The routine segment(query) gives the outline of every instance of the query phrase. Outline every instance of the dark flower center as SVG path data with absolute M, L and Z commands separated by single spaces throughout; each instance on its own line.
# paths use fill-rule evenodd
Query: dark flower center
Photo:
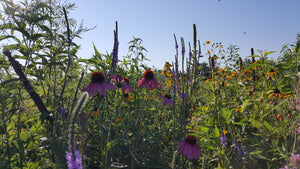
M 164 98 L 171 99 L 171 95 L 167 94 L 166 95 L 165 93 Z
M 279 94 L 280 93 L 279 89 L 275 88 L 277 89 L 274 89 L 274 93 Z
M 128 93 L 125 93 L 124 96 L 126 98 L 128 98 L 129 94 L 128 96 Z
M 129 79 L 125 77 L 123 79 L 125 83 L 129 84 Z
M 105 80 L 105 76 L 102 72 L 98 71 L 97 72 L 93 72 L 92 76 L 91 77 L 91 81 L 95 83 L 100 83 L 104 81 Z
M 149 69 L 145 71 L 143 76 L 145 77 L 143 78 L 150 79 L 154 79 L 154 72 L 151 70 Z
M 195 145 L 197 140 L 196 141 L 196 137 L 194 136 L 187 136 L 185 140 L 186 142 L 192 145 Z
M 268 72 L 271 73 L 276 72 L 274 71 L 276 70 L 272 69 Z

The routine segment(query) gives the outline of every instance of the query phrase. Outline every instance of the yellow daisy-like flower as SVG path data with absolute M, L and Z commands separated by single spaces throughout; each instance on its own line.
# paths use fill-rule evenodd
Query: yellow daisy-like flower
M 169 68 L 173 66 L 173 64 L 172 66 L 169 62 L 165 62 L 165 66 L 169 67 Z
M 208 49 L 207 54 L 210 54 L 210 50 L 209 51 Z
M 229 131 L 223 130 L 223 135 L 227 134 L 228 132 Z
M 269 95 L 268 98 L 271 99 L 283 99 L 291 96 L 292 95 L 288 95 L 285 93 L 281 93 L 279 89 L 275 88 L 277 89 L 274 89 L 274 92 Z
M 221 69 L 218 69 L 216 73 L 225 74 L 227 74 L 229 72 L 227 71 L 223 68 L 219 68 Z
M 133 100 L 131 96 L 130 97 L 128 93 L 125 93 L 123 96 L 123 100 L 126 101 L 132 101 Z
M 207 78 L 205 82 L 209 82 L 213 80 L 209 78 L 208 79 Z
M 250 70 L 245 70 L 242 72 L 244 75 L 254 73 Z
M 210 44 L 212 42 L 210 41 L 206 41 L 206 44 Z
M 277 76 L 278 72 L 279 73 L 281 72 L 278 70 L 274 71 L 276 70 L 272 69 L 267 73 L 267 76 L 273 76 L 271 75 Z
M 168 73 L 168 69 L 164 69 L 162 73 L 161 74 L 161 75 L 166 76 L 170 76 L 169 71 Z
M 239 107 L 234 111 L 239 112 L 241 111 L 241 108 Z
M 217 60 L 218 59 L 220 58 L 215 55 L 213 57 L 213 59 Z
M 92 117 L 96 117 L 99 116 L 99 109 L 95 107 L 92 112 L 91 115 Z

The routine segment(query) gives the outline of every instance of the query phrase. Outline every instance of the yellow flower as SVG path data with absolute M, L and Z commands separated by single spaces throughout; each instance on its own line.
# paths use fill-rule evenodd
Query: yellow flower
M 213 79 L 208 78 L 207 78 L 205 82 L 209 82 Z
M 99 109 L 95 107 L 92 112 L 91 115 L 92 117 L 96 117 L 99 116 Z
M 220 48 L 221 49 L 225 46 L 221 45 Z
M 287 97 L 290 97 L 292 95 L 288 95 L 285 93 L 281 93 L 279 89 L 275 88 L 277 89 L 274 89 L 273 93 L 271 93 L 268 97 L 269 99 L 273 99 L 271 98 L 276 99 L 283 99 Z
M 206 104 L 205 110 L 208 110 L 209 108 L 208 104 L 207 106 Z
M 244 70 L 243 73 L 244 75 L 254 73 L 250 70 Z
M 213 59 L 217 60 L 219 57 L 218 58 L 215 54 L 213 57 Z
M 271 69 L 267 74 L 267 76 L 273 76 L 271 75 L 277 76 L 277 73 L 279 73 L 279 70 L 276 70 L 276 71 L 273 69 Z
M 206 44 L 210 44 L 212 42 L 210 41 L 206 41 Z
M 169 67 L 169 68 L 173 66 L 173 64 L 172 66 L 169 62 L 165 62 L 165 66 Z
M 210 54 L 210 50 L 209 51 L 208 49 L 207 54 Z
M 123 95 L 123 100 L 126 101 L 132 101 L 132 97 L 128 95 L 130 94 L 126 93 Z
M 267 55 L 269 53 L 266 51 L 265 50 L 264 55 Z
M 170 75 L 167 69 L 164 69 L 162 73 L 160 74 L 163 76 L 169 76 Z
M 223 135 L 227 134 L 228 132 L 229 131 L 223 130 Z
M 239 112 L 241 111 L 241 108 L 239 107 L 234 111 Z

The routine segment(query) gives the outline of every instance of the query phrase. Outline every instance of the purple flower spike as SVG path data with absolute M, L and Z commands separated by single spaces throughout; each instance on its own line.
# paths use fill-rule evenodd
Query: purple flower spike
M 82 169 L 82 165 L 81 156 L 78 150 L 75 150 L 75 154 L 73 156 L 71 152 L 66 151 L 66 157 L 68 165 L 68 169 Z

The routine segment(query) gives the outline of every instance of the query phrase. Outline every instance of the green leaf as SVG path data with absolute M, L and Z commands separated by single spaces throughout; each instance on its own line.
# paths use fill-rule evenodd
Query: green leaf
M 220 136 L 220 132 L 217 126 L 215 124 L 214 132 L 214 136 L 217 138 L 221 137 Z

